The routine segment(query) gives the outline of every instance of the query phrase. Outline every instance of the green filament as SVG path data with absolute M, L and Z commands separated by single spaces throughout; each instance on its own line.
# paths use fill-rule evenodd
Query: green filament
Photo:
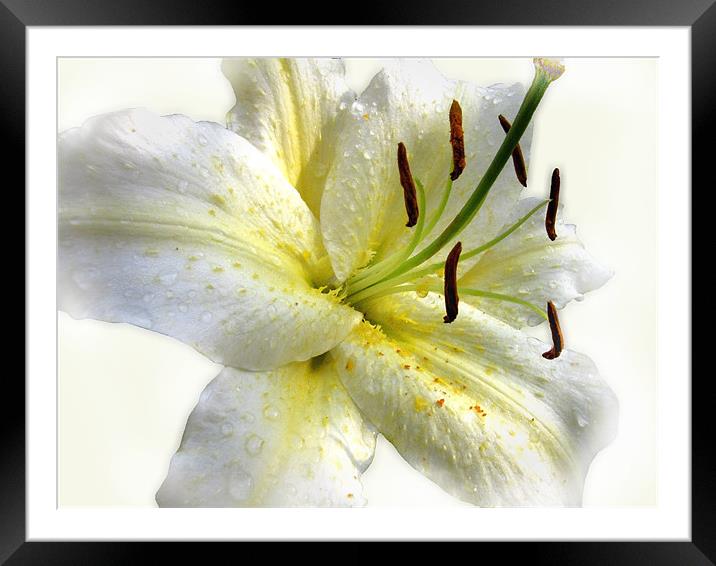
M 349 302 L 358 302 L 366 299 L 374 294 L 383 290 L 405 282 L 413 281 L 436 272 L 443 268 L 444 263 L 438 262 L 421 269 L 408 272 L 400 276 L 380 282 L 369 287 L 364 287 L 349 296 Z M 486 251 L 506 238 L 514 232 L 520 227 L 533 215 L 550 201 L 546 199 L 534 207 L 506 230 L 488 242 L 472 250 L 461 253 L 461 260 L 468 259 Z
M 546 320 L 548 319 L 548 315 L 544 310 L 529 302 L 510 295 L 490 292 L 477 289 L 458 287 L 458 295 L 474 296 L 512 303 L 520 305 L 530 309 Z M 359 302 L 365 303 L 388 295 L 413 291 L 420 293 L 430 291 L 439 293 L 443 293 L 443 286 L 435 285 L 429 285 L 407 284 L 391 287 L 383 290 Z

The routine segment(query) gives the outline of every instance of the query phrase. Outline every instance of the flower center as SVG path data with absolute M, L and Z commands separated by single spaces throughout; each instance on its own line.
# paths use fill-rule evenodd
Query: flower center
M 541 202 L 495 238 L 476 248 L 462 253 L 462 245 L 457 241 L 444 262 L 426 263 L 459 235 L 477 215 L 495 181 L 511 156 L 518 181 L 522 186 L 527 187 L 527 171 L 519 142 L 549 85 L 561 75 L 564 69 L 560 62 L 536 57 L 534 79 L 512 124 L 502 114 L 498 118 L 506 136 L 479 183 L 458 213 L 446 227 L 417 253 L 418 246 L 431 236 L 448 203 L 453 185 L 466 167 L 464 131 L 462 125 L 462 111 L 458 101 L 453 101 L 449 113 L 450 137 L 453 159 L 453 168 L 446 178 L 439 204 L 426 222 L 426 204 L 425 190 L 420 180 L 411 173 L 406 146 L 401 141 L 398 145 L 397 160 L 408 220 L 406 224 L 413 232 L 409 245 L 378 262 L 365 266 L 349 279 L 342 290 L 346 302 L 361 310 L 371 301 L 394 293 L 417 292 L 424 296 L 428 291 L 440 292 L 444 295 L 446 308 L 445 323 L 452 323 L 458 316 L 459 294 L 515 303 L 531 309 L 550 322 L 554 346 L 544 357 L 551 359 L 558 356 L 562 349 L 563 341 L 554 305 L 550 302 L 546 310 L 516 297 L 460 286 L 457 274 L 458 263 L 483 253 L 514 233 L 537 211 L 548 205 L 545 224 L 548 236 L 552 241 L 557 237 L 555 229 L 559 192 L 559 170 L 554 169 L 550 198 Z M 444 273 L 443 286 L 437 284 L 437 275 Z

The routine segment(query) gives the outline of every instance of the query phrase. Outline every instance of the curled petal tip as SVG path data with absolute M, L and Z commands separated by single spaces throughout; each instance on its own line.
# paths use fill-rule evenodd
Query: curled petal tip
M 550 81 L 555 81 L 564 73 L 565 67 L 561 59 L 547 58 L 538 57 L 533 59 L 534 64 L 536 69 L 543 72 L 548 77 Z

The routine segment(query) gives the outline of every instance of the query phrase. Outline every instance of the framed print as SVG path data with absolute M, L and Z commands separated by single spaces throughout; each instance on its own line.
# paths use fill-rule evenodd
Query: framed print
M 569 563 L 708 563 L 714 557 L 711 473 L 700 429 L 707 392 L 691 375 L 691 182 L 704 163 L 698 138 L 713 70 L 707 58 L 714 9 L 707 3 L 682 10 L 627 4 L 621 15 L 560 8 L 549 21 L 542 10 L 531 20 L 511 6 L 483 21 L 467 6 L 457 22 L 418 7 L 402 21 L 365 22 L 365 26 L 260 26 L 251 18 L 216 23 L 194 5 L 172 16 L 152 6 L 78 7 L 6 2 L 4 73 L 8 77 L 7 122 L 26 146 L 27 302 L 26 386 L 11 395 L 27 402 L 6 433 L 13 452 L 3 485 L 8 564 L 57 560 L 132 560 L 132 541 L 373 540 L 552 541 L 508 550 Z M 8 54 L 25 52 L 24 66 Z

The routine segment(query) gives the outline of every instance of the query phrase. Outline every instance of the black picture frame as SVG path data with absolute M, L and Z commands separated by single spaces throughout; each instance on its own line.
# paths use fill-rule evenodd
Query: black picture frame
M 481 4 L 467 0 L 428 4 L 428 1 L 394 4 L 363 2 L 360 10 L 352 11 L 352 25 L 545 25 L 574 26 L 686 26 L 691 28 L 692 68 L 692 185 L 711 193 L 712 182 L 708 152 L 713 142 L 709 134 L 713 123 L 712 94 L 716 85 L 716 7 L 713 0 L 633 0 L 599 2 L 582 0 L 524 0 Z M 2 103 L 1 121 L 6 147 L 2 160 L 14 179 L 5 189 L 19 195 L 18 187 L 25 186 L 24 158 L 25 154 L 25 35 L 27 26 L 150 25 L 195 25 L 320 24 L 341 25 L 334 5 L 324 6 L 312 2 L 311 11 L 297 4 L 278 9 L 234 2 L 212 2 L 210 11 L 205 3 L 181 0 L 0 0 L 0 99 Z M 523 557 L 536 564 L 713 564 L 716 560 L 716 466 L 713 460 L 713 441 L 708 438 L 712 399 L 709 373 L 702 373 L 692 380 L 692 529 L 691 542 L 597 542 L 491 543 L 480 546 L 480 562 L 495 553 L 508 562 Z M 199 551 L 204 564 L 214 553 L 203 546 L 141 543 L 25 542 L 25 387 L 17 372 L 8 371 L 3 379 L 0 472 L 0 562 L 8 564 L 133 564 L 151 560 L 154 550 L 160 552 L 163 560 L 172 560 L 172 554 L 189 561 Z M 693 342 L 705 339 L 694 333 Z M 308 13 L 314 20 L 304 21 Z

